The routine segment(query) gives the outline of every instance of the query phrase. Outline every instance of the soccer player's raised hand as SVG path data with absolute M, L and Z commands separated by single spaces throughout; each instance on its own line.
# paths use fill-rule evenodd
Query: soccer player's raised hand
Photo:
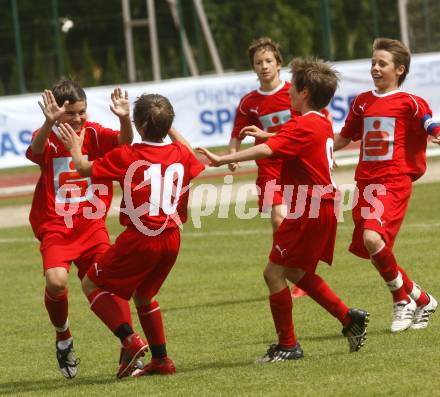
M 65 101 L 62 107 L 59 107 L 55 99 L 51 90 L 45 90 L 42 94 L 43 103 L 40 101 L 38 101 L 38 105 L 39 105 L 48 123 L 52 125 L 65 113 L 66 107 L 69 103 L 69 101 Z
M 79 135 L 77 134 L 69 124 L 65 123 L 60 123 L 58 126 L 60 134 L 60 138 L 65 148 L 70 151 L 74 149 L 80 150 L 82 146 L 84 139 L 85 133 L 85 129 L 82 129 Z
M 115 88 L 111 95 L 111 99 L 112 103 L 110 104 L 110 108 L 113 113 L 120 118 L 128 117 L 130 113 L 130 109 L 128 97 L 128 93 L 125 89 L 124 93 L 121 88 L 117 87 L 119 88 Z
M 221 157 L 211 152 L 205 148 L 198 147 L 196 150 L 199 153 L 204 155 L 208 158 L 209 162 L 208 164 L 213 167 L 217 167 L 223 164 L 221 162 Z

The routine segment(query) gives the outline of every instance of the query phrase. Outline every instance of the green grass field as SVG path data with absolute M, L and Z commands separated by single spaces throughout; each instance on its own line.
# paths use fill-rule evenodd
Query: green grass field
M 58 371 L 54 353 L 54 334 L 43 305 L 44 280 L 42 276 L 38 244 L 34 241 L 30 227 L 0 229 L 0 247 L 2 254 L 0 273 L 0 317 L 1 321 L 0 368 L 0 395 L 21 396 L 258 396 L 432 396 L 440 394 L 440 353 L 440 314 L 436 314 L 428 329 L 391 335 L 389 330 L 392 307 L 390 294 L 371 264 L 354 257 L 346 251 L 352 228 L 349 213 L 345 213 L 346 222 L 340 224 L 334 264 L 331 268 L 324 264 L 319 267 L 319 272 L 348 305 L 367 309 L 371 316 L 368 339 L 365 348 L 357 353 L 348 353 L 348 342 L 342 337 L 340 324 L 307 296 L 294 301 L 295 329 L 306 356 L 302 361 L 258 366 L 253 363 L 276 338 L 271 319 L 266 290 L 261 274 L 272 242 L 268 219 L 238 220 L 232 215 L 230 219 L 204 218 L 202 230 L 193 230 L 190 220 L 183 230 L 183 243 L 178 262 L 158 297 L 163 312 L 167 332 L 169 353 L 175 362 L 178 371 L 175 376 L 117 380 L 115 376 L 119 351 L 118 340 L 103 326 L 89 309 L 73 271 L 70 286 L 70 319 L 77 353 L 81 360 L 78 376 L 70 381 L 64 379 Z M 440 188 L 438 184 L 416 186 L 407 219 L 398 239 L 395 252 L 398 258 L 411 277 L 439 298 L 440 294 L 438 231 L 440 224 L 436 210 Z M 108 220 L 111 233 L 114 237 L 120 230 L 116 218 Z

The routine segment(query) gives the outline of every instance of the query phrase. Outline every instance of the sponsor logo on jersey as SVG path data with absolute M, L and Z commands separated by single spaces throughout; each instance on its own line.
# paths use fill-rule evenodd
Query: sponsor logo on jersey
M 393 117 L 365 117 L 364 119 L 362 143 L 363 144 L 362 151 L 362 161 L 381 161 L 393 159 L 395 130 L 396 119 Z
M 277 112 L 258 117 L 265 131 L 270 131 L 271 128 L 281 125 L 287 122 L 291 118 L 291 114 L 290 109 L 289 109 Z
M 92 200 L 93 195 L 91 184 L 91 177 L 82 177 L 76 170 L 71 157 L 60 157 L 53 159 L 54 186 L 55 198 L 55 203 L 78 203 Z

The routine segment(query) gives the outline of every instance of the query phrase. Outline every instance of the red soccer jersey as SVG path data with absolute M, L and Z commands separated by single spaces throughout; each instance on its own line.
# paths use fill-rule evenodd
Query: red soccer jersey
M 186 146 L 178 142 L 170 144 L 162 143 L 143 142 L 132 146 L 122 145 L 94 162 L 92 168 L 92 176 L 119 181 L 123 189 L 123 199 L 121 205 L 120 223 L 125 226 L 134 226 L 142 231 L 143 227 L 155 231 L 179 226 L 187 220 L 187 206 L 189 194 L 189 182 L 205 168 Z
M 373 180 L 388 176 L 407 174 L 414 180 L 422 176 L 426 169 L 426 157 L 427 133 L 436 136 L 440 133 L 440 126 L 432 120 L 432 112 L 425 100 L 417 96 L 399 90 L 383 94 L 378 94 L 374 91 L 369 91 L 361 94 L 354 100 L 340 135 L 355 141 L 361 139 L 360 157 L 355 176 L 355 180 Z
M 64 232 L 69 229 L 75 229 L 72 225 L 66 226 L 65 214 L 73 218 L 73 226 L 82 223 L 79 218 L 83 218 L 86 207 L 88 213 L 92 214 L 90 226 L 94 224 L 100 228 L 111 203 L 113 188 L 111 183 L 102 181 L 96 178 L 82 177 L 76 171 L 69 151 L 65 149 L 58 137 L 58 131 L 51 131 L 42 154 L 34 155 L 30 146 L 27 150 L 26 157 L 40 166 L 41 174 L 36 187 L 29 219 L 35 234 L 40 239 L 45 232 L 60 230 Z M 92 161 L 100 157 L 117 146 L 119 132 L 104 127 L 99 124 L 86 121 L 84 127 L 86 131 L 82 151 L 88 160 Z M 34 131 L 33 137 L 38 132 Z
M 333 162 L 333 141 L 334 137 L 331 123 L 324 114 L 312 111 L 287 122 L 275 136 L 270 138 L 265 142 L 271 149 L 276 157 L 284 158 L 281 174 L 281 183 L 286 194 L 291 194 L 286 186 L 293 186 L 292 200 L 288 199 L 291 213 L 295 210 L 295 197 L 299 197 L 297 193 L 298 186 L 306 186 L 308 196 L 320 197 L 326 200 L 334 200 L 336 188 L 331 176 L 331 169 Z
M 237 138 L 242 128 L 250 125 L 254 125 L 265 131 L 273 133 L 278 131 L 284 123 L 291 119 L 292 114 L 297 114 L 292 111 L 289 90 L 292 84 L 283 80 L 281 85 L 275 89 L 269 92 L 262 91 L 258 89 L 251 92 L 242 98 L 236 111 L 234 126 L 231 136 Z M 256 160 L 258 167 L 258 175 L 267 178 L 279 179 L 282 160 L 269 158 L 269 159 Z M 256 138 L 255 144 L 259 144 L 264 142 Z

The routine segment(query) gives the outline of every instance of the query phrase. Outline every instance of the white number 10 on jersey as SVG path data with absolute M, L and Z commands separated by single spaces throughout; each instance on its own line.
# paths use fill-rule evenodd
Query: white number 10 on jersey
M 165 171 L 163 178 L 162 177 L 162 164 L 152 164 L 148 169 L 144 171 L 144 183 L 149 180 L 151 188 L 149 214 L 151 216 L 159 216 L 160 207 L 166 215 L 172 215 L 176 210 L 183 183 L 184 169 L 183 165 L 179 163 L 175 163 L 168 166 Z

